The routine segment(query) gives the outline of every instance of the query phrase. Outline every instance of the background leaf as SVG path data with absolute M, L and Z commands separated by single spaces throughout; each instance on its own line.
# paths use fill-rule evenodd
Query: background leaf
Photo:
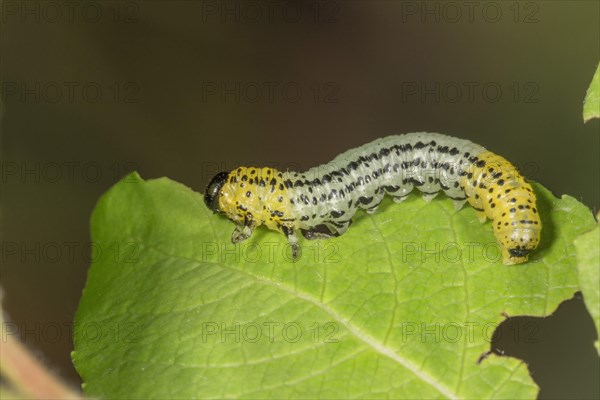
M 575 240 L 575 245 L 577 257 L 577 267 L 580 287 L 583 294 L 585 303 L 595 323 L 597 334 L 600 334 L 600 293 L 599 295 L 600 281 L 599 273 L 600 267 L 600 231 L 597 223 L 595 228 L 589 232 L 583 234 Z M 599 343 L 597 340 L 595 344 L 600 355 Z
M 600 64 L 599 64 L 594 75 L 589 87 L 587 91 L 586 97 L 584 101 L 584 106 L 583 113 L 584 123 L 594 118 L 600 118 Z
M 145 182 L 135 173 L 113 187 L 99 202 L 92 216 L 94 258 L 76 318 L 74 363 L 83 380 L 85 393 L 104 397 L 151 398 L 299 397 L 484 398 L 535 398 L 538 389 L 520 360 L 491 355 L 478 364 L 477 360 L 488 350 L 495 327 L 505 318 L 502 314 L 547 316 L 578 289 L 573 239 L 593 226 L 594 220 L 588 209 L 568 195 L 558 199 L 540 185 L 534 185 L 544 226 L 541 245 L 528 264 L 504 267 L 489 222 L 480 225 L 472 208 L 454 211 L 451 200 L 441 197 L 428 203 L 416 194 L 399 206 L 386 200 L 374 216 L 359 212 L 350 231 L 341 237 L 324 241 L 300 240 L 303 251 L 300 261 L 291 263 L 283 235 L 261 228 L 249 241 L 236 245 L 230 243 L 232 223 L 207 211 L 200 194 L 165 178 Z

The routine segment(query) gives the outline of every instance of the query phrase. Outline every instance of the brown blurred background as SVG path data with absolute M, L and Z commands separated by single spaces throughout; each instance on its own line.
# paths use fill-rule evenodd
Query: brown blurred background
M 123 175 L 136 168 L 144 178 L 167 176 L 201 192 L 214 172 L 247 163 L 304 169 L 329 160 L 342 151 L 392 133 L 435 131 L 470 139 L 512 160 L 525 174 L 558 194 L 568 193 L 595 210 L 599 203 L 599 121 L 582 124 L 582 101 L 600 57 L 598 1 L 470 2 L 309 1 L 281 3 L 228 1 L 69 2 L 3 1 L 1 18 L 2 140 L 1 212 L 2 230 L 2 287 L 11 329 L 60 375 L 77 386 L 80 381 L 70 362 L 70 328 L 89 266 L 89 217 L 98 198 Z M 544 398 L 600 397 L 598 357 L 592 345 L 596 332 L 580 297 L 563 304 L 555 316 L 545 319 L 529 318 L 512 322 L 536 325 L 534 343 L 506 334 L 493 346 L 527 361 Z

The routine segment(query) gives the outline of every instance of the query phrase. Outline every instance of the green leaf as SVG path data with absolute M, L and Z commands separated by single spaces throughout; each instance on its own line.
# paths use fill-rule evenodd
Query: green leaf
M 600 118 L 600 64 L 599 64 L 594 75 L 589 87 L 587 91 L 586 97 L 584 101 L 584 106 L 583 113 L 584 123 L 594 118 Z
M 600 281 L 599 273 L 600 267 L 600 230 L 597 223 L 594 229 L 581 235 L 575 239 L 575 244 L 577 260 L 577 268 L 579 279 L 579 284 L 584 297 L 585 303 L 595 323 L 597 334 L 600 334 L 600 293 L 599 295 Z M 595 344 L 600 355 L 599 343 L 597 340 Z
M 535 398 L 538 391 L 524 363 L 517 359 L 491 355 L 478 364 L 478 359 L 488 350 L 495 327 L 508 315 L 549 315 L 578 289 L 573 239 L 594 225 L 594 219 L 587 208 L 568 195 L 558 199 L 542 186 L 534 184 L 544 225 L 541 245 L 528 264 L 504 267 L 489 223 L 480 224 L 472 207 L 455 211 L 451 201 L 443 196 L 428 203 L 416 194 L 398 206 L 387 199 L 376 214 L 358 213 L 350 230 L 339 238 L 320 241 L 301 240 L 302 256 L 296 263 L 289 261 L 289 249 L 282 234 L 260 228 L 249 241 L 234 246 L 229 239 L 234 226 L 221 216 L 214 215 L 204 206 L 202 195 L 165 178 L 145 182 L 135 173 L 117 184 L 101 198 L 91 218 L 94 258 L 76 318 L 73 359 L 88 395 L 110 398 L 340 398 Z

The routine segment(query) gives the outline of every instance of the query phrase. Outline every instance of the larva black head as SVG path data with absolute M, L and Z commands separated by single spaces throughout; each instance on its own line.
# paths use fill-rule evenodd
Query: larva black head
M 229 172 L 220 172 L 214 176 L 208 185 L 205 191 L 204 198 L 205 203 L 209 209 L 216 213 L 221 211 L 219 208 L 219 194 L 221 189 L 226 182 L 229 174 Z

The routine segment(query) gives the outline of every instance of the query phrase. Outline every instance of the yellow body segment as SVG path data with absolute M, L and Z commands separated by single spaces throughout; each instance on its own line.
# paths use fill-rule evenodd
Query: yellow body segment
M 539 244 L 541 228 L 541 223 L 538 211 L 536 207 L 536 197 L 531 187 L 513 165 L 504 158 L 489 151 L 485 151 L 477 156 L 478 161 L 472 164 L 467 174 L 462 177 L 459 185 L 464 188 L 468 203 L 478 211 L 480 221 L 484 222 L 487 218 L 493 220 L 493 230 L 497 240 L 501 247 L 505 264 L 519 264 L 527 261 L 527 254 Z
M 238 224 L 246 226 L 252 229 L 262 224 L 266 225 L 269 229 L 282 231 L 283 228 L 295 228 L 295 219 L 290 218 L 291 210 L 290 198 L 286 194 L 286 190 L 281 172 L 271 168 L 239 167 L 231 172 L 221 190 L 221 195 L 219 199 L 219 209 L 226 214 L 229 219 Z

